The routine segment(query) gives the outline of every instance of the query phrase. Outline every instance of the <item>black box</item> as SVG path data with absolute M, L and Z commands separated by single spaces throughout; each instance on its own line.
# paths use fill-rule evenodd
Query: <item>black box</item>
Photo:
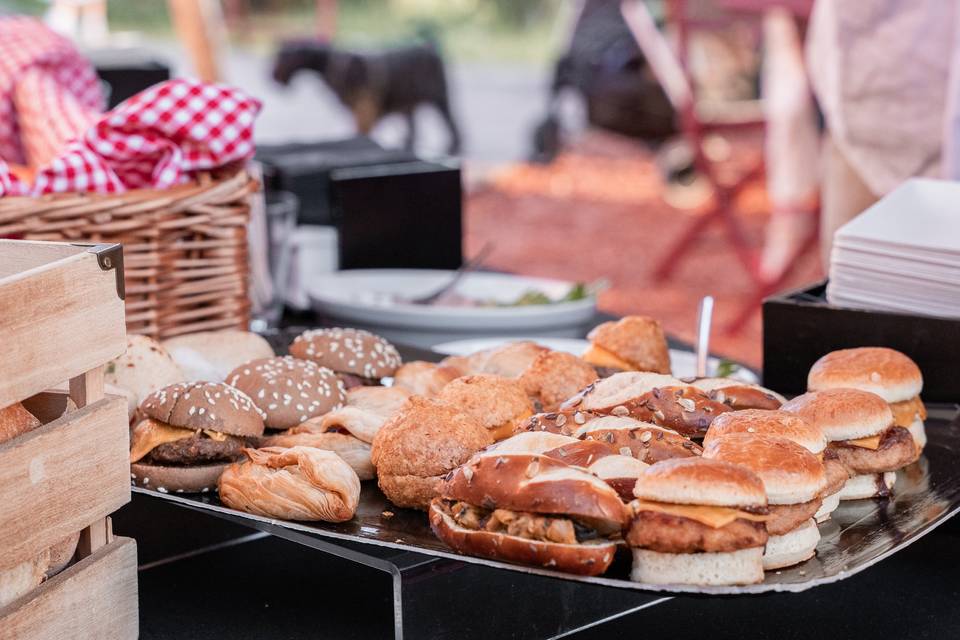
M 394 149 L 385 149 L 370 138 L 359 136 L 353 138 L 332 141 L 273 145 L 258 145 L 256 159 L 262 164 L 265 189 L 290 191 L 296 195 L 300 202 L 298 217 L 299 224 L 318 225 L 332 225 L 330 178 L 333 171 L 345 168 L 411 161 L 417 161 L 416 156 L 410 151 Z
M 338 232 L 340 269 L 385 268 L 456 269 L 462 264 L 462 193 L 460 167 L 454 162 L 434 162 L 421 161 L 343 169 L 332 172 L 333 216 Z
M 960 402 L 960 320 L 881 311 L 871 311 L 834 306 L 826 302 L 826 281 L 815 285 L 771 297 L 763 302 L 763 381 L 765 386 L 786 394 L 799 394 L 806 390 L 807 373 L 814 362 L 823 355 L 837 349 L 866 346 L 884 346 L 899 350 L 912 358 L 921 369 L 924 379 L 922 398 L 929 402 Z

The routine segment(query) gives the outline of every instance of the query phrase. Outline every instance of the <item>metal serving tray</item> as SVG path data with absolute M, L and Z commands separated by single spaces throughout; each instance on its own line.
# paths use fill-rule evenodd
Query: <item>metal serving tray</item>
M 594 578 L 574 576 L 554 571 L 465 556 L 453 552 L 434 536 L 424 513 L 397 508 L 390 504 L 372 481 L 363 483 L 359 506 L 355 518 L 348 522 L 337 524 L 290 522 L 261 517 L 233 510 L 222 505 L 215 494 L 173 494 L 138 488 L 134 491 L 234 521 L 304 545 L 307 538 L 316 540 L 320 549 L 344 543 L 356 550 L 356 543 L 477 564 L 493 568 L 623 589 L 678 593 L 723 594 L 755 594 L 769 592 L 798 592 L 848 578 L 904 548 L 960 511 L 960 419 L 956 407 L 931 408 L 926 424 L 929 442 L 921 459 L 898 474 L 893 498 L 842 502 L 830 520 L 820 526 L 822 538 L 815 558 L 794 567 L 767 573 L 765 581 L 757 585 L 722 587 L 696 587 L 681 585 L 651 585 L 629 581 L 630 555 L 624 548 L 606 575 Z

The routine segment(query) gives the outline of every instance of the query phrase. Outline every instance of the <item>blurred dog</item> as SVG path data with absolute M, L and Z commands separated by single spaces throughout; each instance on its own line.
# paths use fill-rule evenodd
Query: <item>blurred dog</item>
M 432 105 L 442 117 L 449 132 L 449 153 L 457 153 L 460 148 L 460 135 L 458 127 L 451 114 L 443 60 L 435 47 L 429 44 L 414 45 L 373 53 L 361 53 L 345 51 L 316 40 L 300 40 L 283 43 L 276 57 L 272 77 L 280 84 L 287 85 L 295 73 L 304 70 L 311 70 L 319 74 L 338 98 L 353 114 L 358 131 L 366 135 L 381 118 L 392 113 L 401 114 L 406 119 L 408 130 L 405 147 L 412 150 L 416 135 L 414 112 L 418 106 L 424 104 Z

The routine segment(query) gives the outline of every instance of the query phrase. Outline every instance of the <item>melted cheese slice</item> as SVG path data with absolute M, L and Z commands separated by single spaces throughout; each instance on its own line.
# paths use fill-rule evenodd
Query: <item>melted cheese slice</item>
M 134 464 L 160 445 L 192 437 L 197 434 L 199 430 L 175 427 L 150 419 L 145 419 L 135 427 L 131 436 L 130 462 Z M 227 440 L 227 435 L 222 433 L 208 430 L 202 430 L 211 439 L 221 442 Z
M 881 435 L 876 435 L 874 436 L 845 441 L 845 444 L 872 450 L 878 450 L 880 443 Z
M 889 404 L 894 417 L 894 423 L 898 426 L 907 428 L 917 419 L 923 420 L 927 418 L 925 406 L 918 395 L 910 400 Z
M 683 517 L 696 521 L 713 528 L 721 528 L 737 519 L 744 519 L 756 522 L 765 522 L 771 516 L 753 514 L 736 508 L 700 505 L 687 505 L 660 503 L 641 500 L 632 502 L 634 512 L 641 511 L 650 511 Z
M 503 423 L 488 429 L 489 432 L 494 441 L 498 441 L 506 439 L 514 435 L 529 418 L 533 415 L 531 411 L 524 411 L 522 414 Z
M 628 362 L 620 358 L 611 352 L 595 345 L 591 345 L 581 357 L 585 361 L 594 366 L 615 368 L 627 371 L 631 371 L 636 368 Z

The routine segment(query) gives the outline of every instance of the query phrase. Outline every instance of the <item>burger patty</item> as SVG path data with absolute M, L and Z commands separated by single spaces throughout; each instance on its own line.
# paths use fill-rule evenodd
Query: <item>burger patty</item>
M 520 512 L 504 509 L 488 510 L 459 501 L 448 504 L 450 514 L 457 524 L 467 529 L 497 533 L 501 533 L 526 539 L 565 544 L 574 544 L 599 537 L 597 532 L 568 518 L 548 516 L 526 512 Z
M 850 476 L 849 470 L 836 456 L 835 451 L 826 451 L 823 462 L 827 480 L 827 486 L 822 495 L 826 496 L 832 495 L 841 490 Z
M 884 433 L 876 450 L 869 449 L 846 444 L 842 441 L 830 443 L 830 449 L 835 452 L 839 461 L 850 470 L 852 475 L 858 475 L 878 473 L 895 470 L 911 463 L 918 457 L 918 452 L 911 434 L 906 428 L 894 426 Z
M 231 436 L 227 436 L 225 440 L 221 441 L 211 439 L 201 434 L 178 440 L 160 445 L 151 450 L 143 459 L 144 463 L 177 466 L 185 466 L 212 463 L 227 462 L 233 462 L 241 457 L 242 450 L 247 444 L 243 439 Z
M 782 535 L 793 530 L 814 516 L 823 501 L 819 497 L 809 502 L 791 505 L 768 505 L 770 518 L 766 523 L 766 529 L 770 535 Z
M 633 547 L 640 547 L 663 553 L 731 552 L 743 549 L 764 546 L 768 538 L 764 523 L 738 519 L 720 528 L 715 528 L 684 517 L 658 512 L 640 510 L 634 517 L 626 537 L 627 543 Z

